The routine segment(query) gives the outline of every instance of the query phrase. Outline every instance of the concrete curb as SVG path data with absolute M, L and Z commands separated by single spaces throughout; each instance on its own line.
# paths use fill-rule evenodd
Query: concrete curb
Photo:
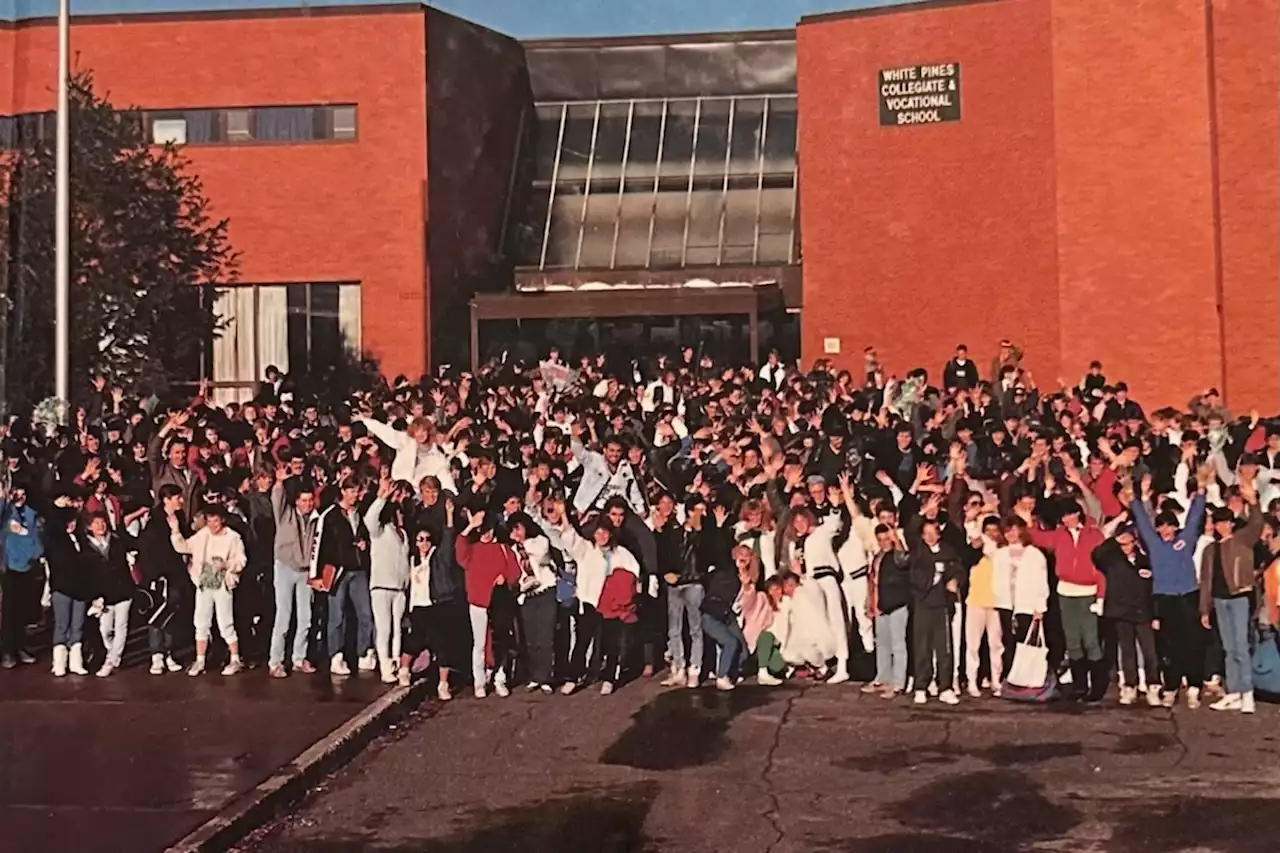
M 411 686 L 391 689 L 329 734 L 305 750 L 292 761 L 281 766 L 273 775 L 256 787 L 234 798 L 214 816 L 183 838 L 166 849 L 165 853 L 222 853 L 277 816 L 304 795 L 313 784 L 351 760 L 390 725 L 407 716 L 428 695 L 430 686 L 425 679 Z

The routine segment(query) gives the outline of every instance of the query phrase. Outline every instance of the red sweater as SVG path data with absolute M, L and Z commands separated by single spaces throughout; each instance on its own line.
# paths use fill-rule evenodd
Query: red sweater
M 1098 598 L 1105 598 L 1105 577 L 1095 567 L 1092 560 L 1092 551 L 1106 540 L 1098 527 L 1087 524 L 1080 528 L 1078 542 L 1063 525 L 1051 531 L 1032 527 L 1033 542 L 1039 549 L 1053 551 L 1055 558 L 1055 573 L 1058 580 L 1082 586 L 1096 586 Z
M 612 571 L 605 581 L 598 604 L 598 611 L 602 618 L 621 621 L 630 625 L 638 621 L 637 611 L 634 599 L 636 594 L 637 579 L 633 572 L 620 568 Z
M 465 536 L 459 535 L 456 540 L 455 551 L 457 561 L 464 571 L 468 604 L 478 607 L 489 608 L 493 590 L 499 579 L 510 585 L 518 583 L 520 575 L 518 560 L 510 547 L 497 542 L 472 542 Z
M 1115 472 L 1108 468 L 1097 478 L 1088 483 L 1090 490 L 1098 500 L 1101 505 L 1103 519 L 1111 519 L 1119 515 L 1123 508 L 1116 495 L 1114 489 L 1117 479 Z

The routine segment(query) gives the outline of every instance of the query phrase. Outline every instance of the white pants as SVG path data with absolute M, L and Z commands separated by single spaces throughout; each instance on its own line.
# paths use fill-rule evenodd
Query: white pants
M 1003 673 L 1002 669 L 1004 649 L 999 610 L 967 605 L 965 628 L 966 652 L 965 657 L 967 681 L 972 688 L 978 686 L 979 655 L 982 639 L 985 633 L 988 643 L 991 673 L 991 682 L 993 686 L 1001 684 Z
M 472 658 L 472 671 L 475 687 L 481 687 L 487 684 L 487 678 L 485 664 L 485 652 L 488 624 L 488 614 L 487 609 L 468 604 L 473 639 Z
M 196 589 L 194 622 L 196 642 L 207 642 L 211 636 L 211 629 L 215 614 L 220 635 L 228 645 L 236 644 L 238 640 L 234 624 L 233 609 L 233 592 L 224 588 L 216 589 Z
M 855 579 L 845 578 L 842 584 L 842 590 L 852 615 L 852 622 L 856 624 L 864 652 L 870 653 L 875 649 L 875 631 L 874 620 L 867 612 L 869 593 L 869 579 L 865 575 Z
M 99 620 L 100 631 L 107 653 L 106 662 L 113 667 L 120 667 L 128 635 L 128 625 L 131 602 L 127 600 L 116 604 L 105 605 Z
M 847 618 L 847 610 L 840 584 L 834 576 L 827 575 L 815 580 L 824 597 L 827 622 L 835 643 L 835 656 L 838 661 L 847 661 L 849 657 Z
M 953 669 L 951 681 L 955 689 L 959 690 L 959 678 L 961 663 L 961 656 L 960 651 L 962 647 L 961 640 L 965 633 L 965 627 L 967 623 L 967 605 L 962 601 L 956 603 L 955 608 L 950 618 L 950 635 Z
M 370 590 L 375 632 L 375 645 L 378 656 L 384 667 L 388 665 L 396 668 L 401 653 L 402 635 L 402 625 L 406 604 L 406 593 L 402 590 L 374 588 Z

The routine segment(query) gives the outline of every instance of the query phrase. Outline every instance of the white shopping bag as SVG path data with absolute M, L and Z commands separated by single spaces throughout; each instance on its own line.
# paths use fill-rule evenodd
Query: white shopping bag
M 1017 644 L 1011 668 L 1006 681 L 1014 686 L 1026 688 L 1042 688 L 1048 680 L 1048 651 L 1044 642 L 1041 622 L 1037 620 L 1032 623 L 1025 639 Z

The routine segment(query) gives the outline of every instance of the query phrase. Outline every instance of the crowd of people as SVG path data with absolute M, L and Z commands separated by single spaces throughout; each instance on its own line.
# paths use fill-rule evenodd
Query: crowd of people
M 888 377 L 871 348 L 858 375 L 818 362 L 808 373 L 773 354 L 759 367 L 723 366 L 690 348 L 645 364 L 588 356 L 571 365 L 554 349 L 538 364 L 494 362 L 479 370 L 395 381 L 337 398 L 307 398 L 273 367 L 250 401 L 215 406 L 205 386 L 193 400 L 139 399 L 95 375 L 90 396 L 64 427 L 16 416 L 5 427 L 0 590 L 0 654 L 4 668 L 36 663 L 33 626 L 52 623 L 51 674 L 108 677 L 122 665 L 131 627 L 146 624 L 152 674 L 201 676 L 216 659 L 224 677 L 264 665 L 272 677 L 349 677 L 354 666 L 391 684 L 429 677 L 442 701 L 464 686 L 480 698 L 516 689 L 570 694 L 592 683 L 606 696 L 635 677 L 661 677 L 667 687 L 733 690 L 746 678 L 768 687 L 799 678 L 920 703 L 1006 695 L 1022 648 L 1037 648 L 1071 700 L 1101 702 L 1118 679 L 1118 703 L 1197 707 L 1212 692 L 1214 709 L 1255 712 L 1252 654 L 1277 623 L 1280 582 L 1280 422 L 1230 415 L 1212 388 L 1180 410 L 1145 411 L 1095 362 L 1077 385 L 1038 386 L 1016 346 L 1005 340 L 990 367 L 981 370 L 962 345 L 936 378 L 923 369 Z

